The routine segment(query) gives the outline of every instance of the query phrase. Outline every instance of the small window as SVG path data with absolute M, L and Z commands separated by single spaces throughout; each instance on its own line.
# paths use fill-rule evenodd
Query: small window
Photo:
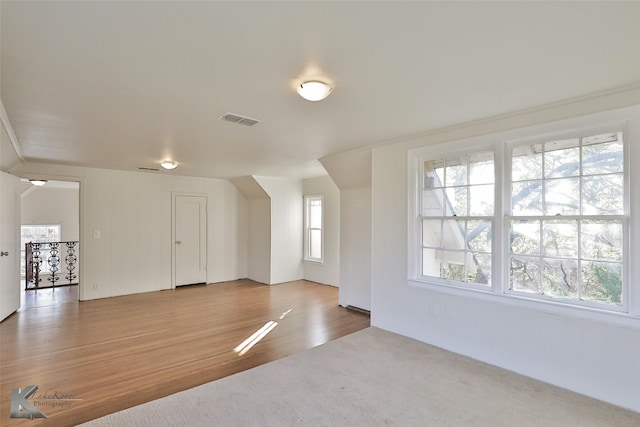
M 305 208 L 305 219 L 304 224 L 305 228 L 304 245 L 304 259 L 308 261 L 323 262 L 323 195 L 317 195 L 315 196 L 305 196 L 304 200 Z

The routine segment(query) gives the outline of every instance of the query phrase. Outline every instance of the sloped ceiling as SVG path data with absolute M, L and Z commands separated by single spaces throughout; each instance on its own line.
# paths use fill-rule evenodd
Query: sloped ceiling
M 562 100 L 640 81 L 640 3 L 634 2 L 246 2 L 51 2 L 1 1 L 1 97 L 25 160 L 127 170 L 154 166 L 167 157 L 181 162 L 176 174 L 225 178 L 253 175 L 307 177 L 324 173 L 317 159 L 433 129 Z M 294 89 L 303 79 L 325 78 L 335 89 L 325 101 L 313 103 L 301 99 Z M 238 126 L 218 119 L 228 111 L 262 120 L 254 127 Z

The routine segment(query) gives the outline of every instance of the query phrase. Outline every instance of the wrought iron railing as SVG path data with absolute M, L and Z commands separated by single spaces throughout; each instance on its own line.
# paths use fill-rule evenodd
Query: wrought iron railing
M 25 258 L 26 272 L 25 289 L 27 290 L 58 287 L 74 285 L 78 284 L 78 273 L 77 269 L 78 261 L 78 241 L 69 241 L 67 242 L 57 242 L 29 243 L 25 244 Z

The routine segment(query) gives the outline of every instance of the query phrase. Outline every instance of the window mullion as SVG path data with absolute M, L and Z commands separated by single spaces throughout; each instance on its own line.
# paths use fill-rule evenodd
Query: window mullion
M 495 171 L 495 186 L 494 190 L 495 198 L 494 215 L 492 219 L 493 234 L 492 249 L 492 272 L 494 279 L 492 289 L 495 294 L 504 294 L 508 287 L 508 273 L 510 262 L 510 257 L 508 245 L 506 245 L 508 233 L 507 229 L 509 221 L 511 198 L 511 186 L 506 184 L 510 182 L 511 177 L 510 168 L 511 168 L 510 157 L 505 155 L 507 148 L 504 144 L 496 143 L 494 147 Z
M 542 295 L 544 292 L 544 273 L 543 275 L 544 269 L 544 232 L 543 234 L 544 226 L 544 219 L 539 220 L 539 246 L 538 251 L 539 249 L 538 259 L 539 263 L 538 280 L 539 280 L 538 287 L 538 294 Z M 544 204 L 543 207 L 544 210 Z
M 583 176 L 583 138 L 580 138 L 579 147 L 579 199 L 579 211 L 581 218 L 577 220 L 578 226 L 578 233 L 577 240 L 578 244 L 577 251 L 578 260 L 577 261 L 577 270 L 576 297 L 578 301 L 583 301 L 583 280 L 582 267 L 583 263 L 582 252 L 582 222 L 584 212 L 583 205 L 584 207 L 583 198 L 583 187 L 584 183 Z
M 577 270 L 577 299 L 582 300 L 583 289 L 583 285 L 582 264 L 583 263 L 582 256 L 582 220 L 578 220 L 578 234 L 577 239 L 578 243 L 577 252 L 578 257 Z
M 438 249 L 440 257 L 440 269 L 439 267 L 440 273 L 440 277 L 444 277 L 444 243 L 442 239 L 441 238 L 440 244 Z M 443 218 L 440 222 L 440 236 L 444 236 L 444 227 L 445 221 Z

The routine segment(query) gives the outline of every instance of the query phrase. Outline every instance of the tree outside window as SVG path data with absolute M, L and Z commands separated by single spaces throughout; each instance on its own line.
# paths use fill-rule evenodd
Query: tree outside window
M 439 285 L 474 288 L 494 293 L 620 310 L 625 300 L 626 256 L 628 225 L 625 154 L 622 131 L 587 133 L 569 138 L 530 143 L 494 144 L 478 151 L 463 151 L 435 156 L 425 155 L 418 157 L 416 206 L 417 222 L 414 228 L 417 249 L 414 264 L 418 280 Z M 494 154 L 507 148 L 503 156 Z M 500 236 L 500 242 L 493 242 L 496 234 Z M 505 255 L 496 258 L 496 251 Z M 505 177 L 496 182 L 496 176 Z
M 624 238 L 624 152 L 621 131 L 578 138 L 514 147 L 512 151 L 511 216 L 509 220 L 509 290 L 544 295 L 554 298 L 564 298 L 622 305 Z

